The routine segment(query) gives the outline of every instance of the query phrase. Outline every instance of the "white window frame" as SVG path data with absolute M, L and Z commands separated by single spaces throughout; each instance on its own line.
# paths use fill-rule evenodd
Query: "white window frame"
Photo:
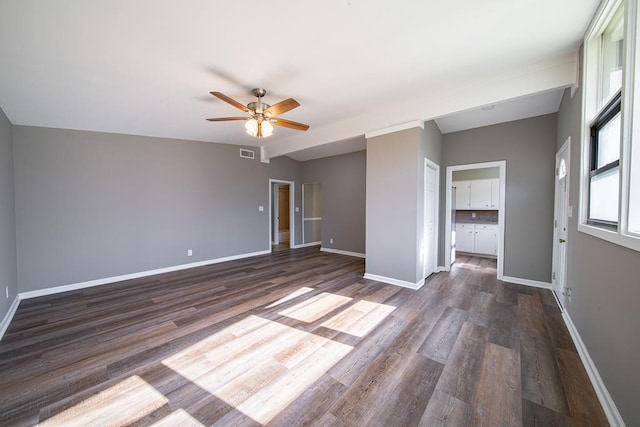
M 640 55 L 637 51 L 640 46 L 640 38 L 638 32 L 638 0 L 609 0 L 602 3 L 595 16 L 584 39 L 583 78 L 584 89 L 582 111 L 580 202 L 578 230 L 579 231 L 640 252 L 640 234 L 630 232 L 628 228 L 629 218 L 630 174 L 632 162 L 631 155 L 631 143 L 635 140 L 636 150 L 640 150 L 640 124 L 634 125 L 634 116 L 640 118 L 640 84 L 636 86 L 636 74 L 640 71 L 640 67 L 636 67 L 636 59 L 640 60 Z M 624 6 L 625 44 L 623 66 L 622 101 L 622 134 L 620 162 L 620 182 L 619 217 L 617 231 L 586 223 L 588 218 L 590 156 L 590 128 L 601 108 L 598 104 L 599 61 L 600 51 L 600 36 L 623 2 Z M 634 183 L 636 191 L 640 191 L 640 182 Z M 638 103 L 634 106 L 634 99 L 638 99 Z M 634 166 L 640 167 L 640 163 Z

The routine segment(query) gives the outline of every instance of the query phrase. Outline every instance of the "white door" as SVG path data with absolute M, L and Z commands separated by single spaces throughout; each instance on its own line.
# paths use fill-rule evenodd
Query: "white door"
M 435 259 L 435 232 L 436 214 L 435 210 L 436 202 L 436 171 L 430 167 L 425 167 L 425 211 L 424 234 L 424 277 L 426 278 L 436 270 Z
M 556 154 L 555 193 L 554 214 L 553 245 L 552 288 L 562 308 L 565 303 L 564 296 L 566 283 L 567 241 L 569 191 L 569 164 L 570 140 L 567 140 Z

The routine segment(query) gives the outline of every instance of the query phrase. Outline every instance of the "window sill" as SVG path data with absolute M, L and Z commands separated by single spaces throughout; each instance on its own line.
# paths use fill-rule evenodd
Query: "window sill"
M 586 224 L 578 224 L 578 231 L 605 240 L 614 244 L 628 248 L 640 252 L 640 238 L 618 233 L 617 231 L 613 231 L 598 227 Z

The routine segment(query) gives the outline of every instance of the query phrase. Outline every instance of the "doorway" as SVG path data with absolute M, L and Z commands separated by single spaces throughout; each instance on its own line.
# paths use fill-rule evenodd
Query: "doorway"
M 273 248 L 273 246 L 283 245 L 292 248 L 295 246 L 294 213 L 294 196 L 295 182 L 288 181 L 269 179 L 269 246 Z
M 567 235 L 569 212 L 569 173 L 570 151 L 570 138 L 568 138 L 556 154 L 555 165 L 555 183 L 554 206 L 552 278 L 552 289 L 560 306 L 562 311 L 565 304 L 567 249 Z
M 445 212 L 452 212 L 455 210 L 456 200 L 460 195 L 458 191 L 453 192 L 453 173 L 456 171 L 466 171 L 476 169 L 498 168 L 498 180 L 497 184 L 498 192 L 498 222 L 497 227 L 498 231 L 496 252 L 497 264 L 497 279 L 502 280 L 504 276 L 504 268 L 505 204 L 506 174 L 506 160 L 499 161 L 452 166 L 448 166 L 446 170 Z M 455 259 L 455 253 L 456 246 L 460 243 L 460 239 L 456 236 L 455 221 L 454 213 L 445 215 L 445 248 L 444 253 L 445 259 L 445 263 L 444 267 L 445 271 L 450 271 L 451 265 Z

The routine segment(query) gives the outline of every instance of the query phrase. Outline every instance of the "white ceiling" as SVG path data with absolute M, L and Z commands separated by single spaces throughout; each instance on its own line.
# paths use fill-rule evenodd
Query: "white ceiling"
M 314 147 L 314 157 L 337 151 L 335 141 L 354 141 L 364 134 L 408 122 L 438 118 L 438 124 L 448 130 L 482 123 L 469 112 L 482 106 L 496 104 L 491 120 L 502 120 L 501 102 L 516 99 L 524 115 L 529 101 L 537 100 L 532 110 L 538 111 L 543 98 L 550 101 L 553 93 L 576 82 L 577 49 L 599 0 L 469 0 L 447 1 L 423 0 L 392 2 L 385 0 L 352 0 L 317 2 L 286 0 L 269 3 L 253 1 L 171 0 L 3 0 L 0 4 L 0 106 L 13 124 L 100 131 L 266 147 L 267 156 L 290 155 Z M 243 133 L 243 122 L 209 123 L 205 117 L 236 116 L 239 111 L 207 93 L 217 90 L 246 104 L 254 99 L 249 92 L 252 87 L 264 87 L 268 92 L 265 100 L 269 105 L 292 96 L 303 105 L 282 117 L 311 125 L 306 133 L 278 127 L 271 138 L 255 139 Z M 443 117 L 463 110 L 458 119 Z M 542 98 L 529 96 L 546 91 Z

